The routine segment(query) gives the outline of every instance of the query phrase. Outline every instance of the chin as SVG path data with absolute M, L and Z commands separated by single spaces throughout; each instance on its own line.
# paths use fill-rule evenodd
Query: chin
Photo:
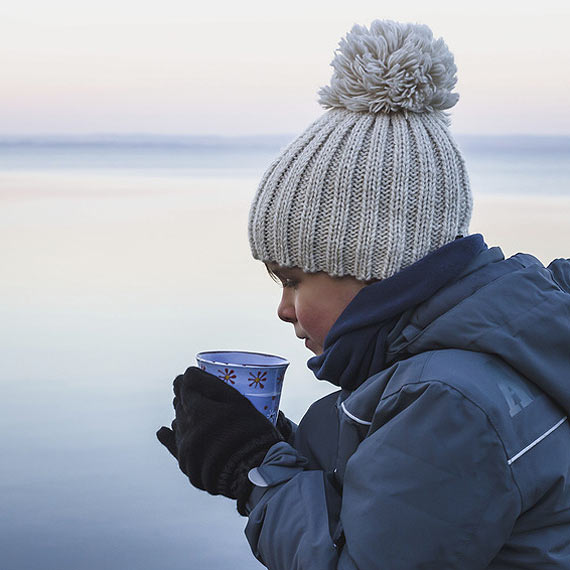
M 316 356 L 317 356 L 323 353 L 323 350 L 321 346 L 317 346 L 316 347 L 311 338 L 305 338 L 305 342 L 304 343 L 306 348 Z
M 306 338 L 305 343 L 306 348 L 316 356 L 318 356 L 323 353 L 322 347 L 317 347 L 313 346 L 310 340 Z

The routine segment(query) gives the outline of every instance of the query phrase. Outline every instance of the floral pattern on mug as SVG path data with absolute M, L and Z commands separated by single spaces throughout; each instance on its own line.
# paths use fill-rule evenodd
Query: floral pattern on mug
M 257 376 L 250 372 L 250 379 L 249 386 L 251 387 L 258 388 L 258 387 L 262 389 L 264 388 L 264 382 L 266 382 L 266 378 L 267 372 L 263 371 L 265 372 L 258 371 Z
M 219 378 L 227 383 L 235 384 L 236 375 L 235 374 L 234 370 L 226 368 L 225 367 L 224 371 L 218 369 L 218 378 Z

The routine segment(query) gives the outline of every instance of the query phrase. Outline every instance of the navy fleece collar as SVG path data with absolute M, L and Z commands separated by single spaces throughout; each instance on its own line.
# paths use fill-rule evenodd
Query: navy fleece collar
M 345 389 L 353 390 L 367 378 L 382 370 L 385 365 L 385 343 L 387 334 L 401 314 L 431 297 L 435 292 L 458 276 L 477 254 L 487 248 L 481 235 L 475 234 L 468 237 L 456 239 L 404 269 L 388 279 L 376 282 L 362 289 L 345 309 L 329 332 L 325 340 L 323 353 L 310 359 L 307 364 L 317 378 L 326 380 Z

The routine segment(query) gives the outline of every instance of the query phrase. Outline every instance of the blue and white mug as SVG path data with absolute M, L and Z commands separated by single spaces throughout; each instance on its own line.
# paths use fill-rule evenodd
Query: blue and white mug
M 285 358 L 276 355 L 254 352 L 229 350 L 221 351 L 208 351 L 197 353 L 196 358 L 199 368 L 219 378 L 248 398 L 253 405 L 275 425 L 276 424 L 284 376 L 289 363 Z

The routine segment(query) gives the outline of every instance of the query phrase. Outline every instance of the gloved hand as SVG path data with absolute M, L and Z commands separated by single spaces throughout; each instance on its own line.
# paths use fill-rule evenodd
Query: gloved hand
M 214 495 L 220 494 L 237 500 L 239 513 L 245 515 L 245 506 L 253 487 L 247 476 L 250 469 L 260 465 L 269 448 L 283 439 L 278 431 L 244 396 L 218 378 L 195 367 L 191 367 L 174 380 L 174 397 L 175 418 L 170 429 L 163 426 L 157 433 L 157 438 L 178 460 L 180 469 L 186 474 L 193 485 Z

